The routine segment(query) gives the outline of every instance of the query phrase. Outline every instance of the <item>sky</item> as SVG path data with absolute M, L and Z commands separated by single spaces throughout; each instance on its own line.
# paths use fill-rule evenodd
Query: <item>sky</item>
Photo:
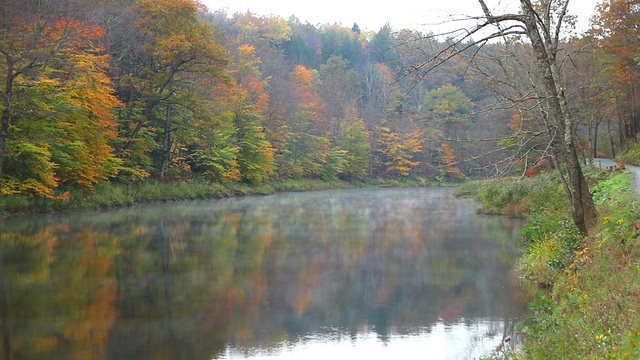
M 332 24 L 337 23 L 343 26 L 350 27 L 355 23 L 363 30 L 378 31 L 385 23 L 389 23 L 395 31 L 403 28 L 438 33 L 459 28 L 462 22 L 453 23 L 450 21 L 481 15 L 482 11 L 477 0 L 390 0 L 384 1 L 374 0 L 201 0 L 212 11 L 225 9 L 229 15 L 239 12 L 243 13 L 249 11 L 258 15 L 279 15 L 286 20 L 293 14 L 302 22 L 308 22 L 314 25 L 321 24 Z M 580 31 L 588 29 L 589 19 L 595 12 L 594 7 L 603 0 L 570 0 L 569 11 L 573 14 L 578 16 L 578 27 Z M 493 9 L 495 14 L 504 13 L 517 7 L 519 2 L 515 0 L 486 0 L 488 7 Z

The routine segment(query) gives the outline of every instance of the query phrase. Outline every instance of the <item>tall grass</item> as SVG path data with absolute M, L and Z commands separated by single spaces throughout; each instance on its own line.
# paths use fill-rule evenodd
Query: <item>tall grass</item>
M 531 207 L 535 207 L 538 203 L 553 207 L 568 204 L 559 185 L 559 181 L 555 173 L 545 173 L 535 177 L 480 180 L 469 182 L 462 185 L 454 190 L 454 196 L 473 197 L 481 201 L 481 205 L 476 212 L 487 214 L 497 214 L 518 217 L 523 217 L 531 211 Z

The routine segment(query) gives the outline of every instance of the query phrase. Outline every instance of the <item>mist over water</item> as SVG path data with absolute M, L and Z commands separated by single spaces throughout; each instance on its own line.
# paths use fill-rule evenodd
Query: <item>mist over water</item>
M 0 223 L 1 257 L 0 305 L 5 300 L 8 306 L 2 311 L 4 352 L 14 358 L 66 359 L 71 358 L 112 359 L 347 359 L 351 358 L 386 359 L 396 356 L 406 359 L 472 359 L 493 351 L 507 334 L 514 337 L 515 327 L 526 311 L 526 300 L 511 269 L 518 257 L 517 234 L 522 224 L 519 220 L 476 215 L 472 200 L 453 198 L 448 188 L 342 190 L 148 205 L 112 211 L 15 219 Z

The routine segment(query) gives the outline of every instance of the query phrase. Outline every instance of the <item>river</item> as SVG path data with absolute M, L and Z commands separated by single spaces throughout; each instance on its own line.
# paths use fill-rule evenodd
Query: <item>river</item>
M 511 269 L 519 256 L 517 234 L 523 224 L 517 219 L 476 215 L 473 200 L 453 198 L 450 188 L 420 188 L 412 189 L 368 189 L 276 194 L 270 196 L 143 205 L 117 210 L 6 219 L 0 222 L 0 311 L 4 359 L 387 359 L 472 359 L 494 352 L 506 335 L 518 341 L 515 328 L 527 310 L 527 300 Z

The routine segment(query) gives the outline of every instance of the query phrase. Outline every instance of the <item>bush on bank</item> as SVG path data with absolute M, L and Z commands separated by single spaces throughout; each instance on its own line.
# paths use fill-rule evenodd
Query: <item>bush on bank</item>
M 455 193 L 475 196 L 482 201 L 482 212 L 486 209 L 511 215 L 518 215 L 513 209 L 521 209 L 527 223 L 521 232 L 525 251 L 516 269 L 532 297 L 529 316 L 519 327 L 525 340 L 523 348 L 516 353 L 500 353 L 495 356 L 523 359 L 640 359 L 640 229 L 638 196 L 632 191 L 629 172 L 614 173 L 586 171 L 599 213 L 599 221 L 592 235 L 586 238 L 581 236 L 571 221 L 568 201 L 557 178 L 552 174 L 544 174 L 539 177 L 466 185 Z

